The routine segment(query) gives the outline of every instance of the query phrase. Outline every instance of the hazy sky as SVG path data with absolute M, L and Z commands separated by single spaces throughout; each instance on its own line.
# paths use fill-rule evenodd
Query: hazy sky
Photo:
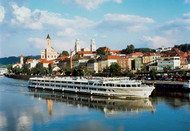
M 39 55 L 41 50 L 45 48 L 46 44 L 46 38 L 47 34 L 50 34 L 53 46 L 59 53 L 63 50 L 69 50 L 74 48 L 75 39 L 80 39 L 82 47 L 89 47 L 91 38 L 95 38 L 97 47 L 103 46 L 107 46 L 113 49 L 123 49 L 129 44 L 133 44 L 137 47 L 146 47 L 155 48 L 164 46 L 165 47 L 172 46 L 176 44 L 186 43 L 190 43 L 190 0 L 0 0 L 0 57 L 10 56 L 23 54 L 24 55 Z

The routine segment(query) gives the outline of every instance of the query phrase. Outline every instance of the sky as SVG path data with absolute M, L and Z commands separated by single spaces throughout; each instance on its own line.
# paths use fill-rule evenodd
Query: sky
M 126 48 L 128 44 L 132 44 L 137 48 L 143 48 L 147 47 L 151 48 L 168 47 L 185 43 L 190 43 L 190 0 L 0 0 L 0 57 L 17 56 L 23 54 L 24 56 L 29 55 L 40 55 L 40 51 L 46 47 L 46 38 L 48 33 L 51 38 L 51 45 L 59 52 L 66 50 L 74 49 L 75 40 L 80 39 L 81 46 L 85 48 L 90 48 L 90 43 L 91 39 L 95 39 L 97 48 L 98 47 L 106 46 L 114 50 L 120 50 Z

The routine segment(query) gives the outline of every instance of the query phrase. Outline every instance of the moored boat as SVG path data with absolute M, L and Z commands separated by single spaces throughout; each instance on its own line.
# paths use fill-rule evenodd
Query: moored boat
M 37 88 L 55 90 L 69 92 L 82 93 L 98 95 L 113 96 L 125 98 L 128 97 L 133 97 L 146 98 L 150 96 L 155 87 L 153 86 L 145 85 L 140 82 L 142 81 L 129 80 L 129 78 L 127 77 L 120 77 L 106 78 L 102 77 L 88 78 L 90 79 L 85 78 L 73 77 L 75 78 L 69 77 L 60 77 L 54 78 L 46 77 L 38 78 L 34 77 L 36 78 L 30 78 L 29 81 L 29 87 L 33 88 Z

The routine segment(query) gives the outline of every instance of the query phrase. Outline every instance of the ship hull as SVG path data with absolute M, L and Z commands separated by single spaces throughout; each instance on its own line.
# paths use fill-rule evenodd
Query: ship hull
M 57 91 L 68 92 L 80 93 L 94 95 L 112 96 L 122 98 L 132 97 L 137 98 L 148 98 L 151 94 L 154 89 L 154 87 L 153 86 L 141 87 L 129 87 L 125 88 L 119 87 L 106 87 L 102 86 L 98 87 L 93 85 L 82 85 L 68 84 L 52 83 L 53 82 L 46 84 L 42 82 L 31 82 L 30 80 L 29 84 L 29 87 L 32 88 Z

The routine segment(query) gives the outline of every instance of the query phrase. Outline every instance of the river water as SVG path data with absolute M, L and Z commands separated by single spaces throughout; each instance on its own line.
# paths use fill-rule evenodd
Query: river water
M 70 131 L 74 130 L 85 131 L 125 131 L 136 130 L 134 131 L 150 130 L 173 131 L 190 131 L 190 94 L 178 94 L 178 98 L 172 95 L 172 97 L 160 96 L 154 96 L 149 99 L 120 99 L 103 97 L 91 96 L 47 91 L 31 89 L 27 88 L 27 81 L 19 80 L 12 79 L 4 77 L 0 77 L 0 130 L 10 131 L 19 130 L 17 131 L 24 130 L 63 130 Z

